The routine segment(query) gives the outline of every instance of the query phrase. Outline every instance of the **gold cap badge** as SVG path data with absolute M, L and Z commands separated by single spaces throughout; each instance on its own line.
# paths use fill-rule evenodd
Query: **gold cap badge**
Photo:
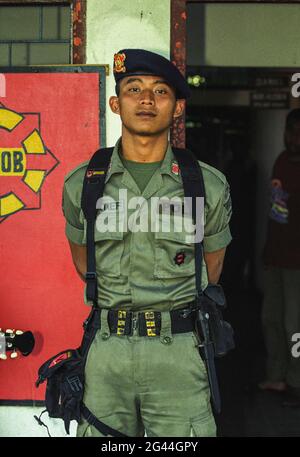
M 125 72 L 126 72 L 126 68 L 124 64 L 125 58 L 126 60 L 126 55 L 123 53 L 116 53 L 118 54 L 114 54 L 114 72 L 118 73 Z

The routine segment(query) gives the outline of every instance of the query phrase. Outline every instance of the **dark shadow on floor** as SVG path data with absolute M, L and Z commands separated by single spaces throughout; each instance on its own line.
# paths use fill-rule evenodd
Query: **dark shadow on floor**
M 260 321 L 262 297 L 257 291 L 247 291 L 234 294 L 226 293 L 228 306 L 225 317 L 232 325 L 235 331 L 236 349 L 232 351 L 223 358 L 217 360 L 217 371 L 219 379 L 222 402 L 222 410 L 220 414 L 215 416 L 219 436 L 228 437 L 279 437 L 300 436 L 300 408 L 282 408 L 282 394 L 259 391 L 256 387 L 258 382 L 264 379 L 265 351 Z

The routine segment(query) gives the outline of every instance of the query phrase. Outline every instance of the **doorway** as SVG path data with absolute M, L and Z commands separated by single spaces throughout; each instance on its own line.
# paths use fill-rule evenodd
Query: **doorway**
M 299 420 L 299 411 L 281 411 L 279 399 L 258 394 L 255 386 L 264 376 L 266 354 L 261 325 L 261 310 L 264 290 L 262 253 L 266 237 L 270 194 L 270 179 L 275 159 L 284 149 L 284 130 L 287 113 L 292 109 L 300 107 L 299 95 L 292 90 L 300 60 L 297 49 L 297 31 L 294 19 L 300 13 L 298 5 L 244 4 L 206 4 L 202 2 L 193 2 L 187 4 L 187 62 L 186 73 L 192 94 L 186 108 L 186 145 L 203 161 L 224 173 L 230 185 L 233 208 L 233 214 L 230 224 L 233 240 L 227 249 L 222 276 L 220 281 L 224 288 L 228 305 L 226 316 L 235 329 L 236 349 L 225 358 L 217 361 L 223 405 L 222 414 L 216 417 L 219 436 L 300 436 L 297 424 Z M 282 58 L 278 59 L 279 49 L 282 45 Z

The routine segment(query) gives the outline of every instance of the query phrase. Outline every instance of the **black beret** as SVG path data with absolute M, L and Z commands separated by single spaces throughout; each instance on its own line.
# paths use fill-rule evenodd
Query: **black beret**
M 163 77 L 175 90 L 177 99 L 187 99 L 190 95 L 190 91 L 187 82 L 179 70 L 172 62 L 160 55 L 143 49 L 123 49 L 114 55 L 114 77 L 117 84 L 123 77 L 134 75 L 155 75 Z

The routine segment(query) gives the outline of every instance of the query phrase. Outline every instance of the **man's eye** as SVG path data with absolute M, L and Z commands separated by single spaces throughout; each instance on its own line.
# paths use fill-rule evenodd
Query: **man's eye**
M 133 87 L 129 88 L 129 91 L 132 92 L 138 92 L 139 90 L 139 88 L 137 87 Z
M 160 94 L 166 94 L 167 92 L 167 90 L 165 89 L 156 89 L 156 92 Z

